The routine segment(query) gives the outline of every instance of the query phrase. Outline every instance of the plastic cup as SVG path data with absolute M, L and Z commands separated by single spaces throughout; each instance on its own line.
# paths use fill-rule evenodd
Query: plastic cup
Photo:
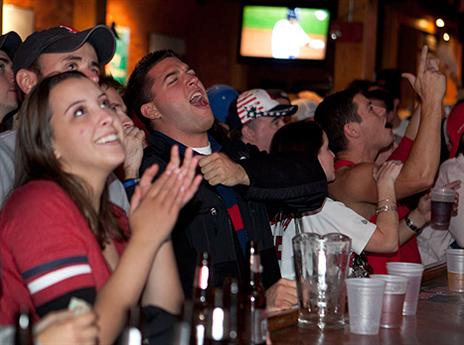
M 348 298 L 348 308 L 349 314 L 350 332 L 355 334 L 374 335 L 379 332 L 383 298 L 385 286 L 385 281 L 379 279 L 365 278 L 353 278 L 346 281 Z
M 459 292 L 464 292 L 464 249 L 448 249 L 446 253 L 447 257 L 448 284 L 449 290 Z
M 421 264 L 402 262 L 387 262 L 387 268 L 388 274 L 402 276 L 408 278 L 408 284 L 406 292 L 405 297 L 402 314 L 405 315 L 416 315 L 418 301 L 421 282 L 424 266 Z
M 402 311 L 408 282 L 408 278 L 400 276 L 390 275 L 379 275 L 370 275 L 371 278 L 384 280 L 386 283 L 383 300 L 382 314 L 381 316 L 380 327 L 385 328 L 400 328 L 402 321 Z
M 448 188 L 434 188 L 431 192 L 431 221 L 433 229 L 442 230 L 448 230 L 456 193 L 453 189 Z

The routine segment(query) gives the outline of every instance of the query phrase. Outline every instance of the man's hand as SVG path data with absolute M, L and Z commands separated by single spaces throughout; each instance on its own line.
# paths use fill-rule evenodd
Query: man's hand
M 423 102 L 426 100 L 441 102 L 444 96 L 446 89 L 446 78 L 439 70 L 439 60 L 435 58 L 427 59 L 428 50 L 427 46 L 423 46 L 418 67 L 417 76 L 415 76 L 409 73 L 403 73 L 402 76 L 408 80 L 415 91 L 419 96 Z
M 204 179 L 208 181 L 210 185 L 214 186 L 220 184 L 231 187 L 241 184 L 242 185 L 249 185 L 250 181 L 248 175 L 241 165 L 234 162 L 223 153 L 213 153 L 213 154 L 203 157 L 199 160 L 199 165 Z
M 143 151 L 145 139 L 145 133 L 141 130 L 134 126 L 124 129 L 124 138 L 123 143 L 126 155 L 125 161 L 123 166 L 126 179 L 131 178 L 137 178 L 139 170 L 143 156 Z
M 297 300 L 296 281 L 282 278 L 277 282 L 266 290 L 267 310 L 285 309 L 289 308 L 297 304 Z

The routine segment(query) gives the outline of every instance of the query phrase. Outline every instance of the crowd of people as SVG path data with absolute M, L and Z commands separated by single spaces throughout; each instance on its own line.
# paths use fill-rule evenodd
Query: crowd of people
M 192 68 L 171 50 L 153 51 L 139 61 L 124 87 L 103 72 L 115 51 L 115 39 L 110 29 L 101 24 L 79 33 L 67 27 L 56 27 L 31 34 L 24 41 L 13 31 L 0 37 L 0 325 L 13 325 L 19 311 L 27 310 L 37 325 L 35 336 L 42 345 L 65 339 L 68 344 L 113 344 L 123 329 L 130 310 L 139 305 L 147 327 L 142 330 L 149 343 L 168 343 L 185 299 L 191 299 L 196 259 L 204 251 L 211 255 L 213 286 L 220 286 L 228 276 L 247 283 L 246 246 L 251 240 L 258 245 L 263 268 L 262 277 L 268 309 L 284 309 L 298 303 L 290 239 L 300 231 L 321 233 L 338 232 L 351 237 L 353 256 L 350 275 L 359 276 L 386 272 L 386 261 L 400 261 L 432 263 L 441 260 L 448 246 L 464 247 L 459 206 L 448 231 L 436 231 L 429 226 L 431 202 L 428 191 L 434 184 L 459 189 L 464 165 L 462 137 L 464 125 L 463 104 L 458 104 L 446 120 L 451 158 L 440 166 L 443 116 L 442 103 L 447 82 L 436 59 L 429 58 L 427 48 L 422 49 L 417 75 L 405 74 L 418 98 L 417 106 L 407 125 L 400 125 L 395 113 L 397 100 L 383 83 L 354 83 L 346 89 L 327 96 L 304 114 L 305 103 L 300 100 L 293 105 L 285 91 L 254 89 L 240 92 L 224 84 L 206 89 Z M 90 307 L 79 313 L 68 310 L 76 300 Z M 393 133 L 391 126 L 403 129 Z

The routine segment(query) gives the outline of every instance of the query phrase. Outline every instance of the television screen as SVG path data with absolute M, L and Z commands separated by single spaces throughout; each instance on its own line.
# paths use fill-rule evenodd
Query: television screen
M 240 47 L 240 57 L 259 58 L 309 60 L 324 60 L 326 56 L 328 35 L 329 35 L 330 13 L 328 9 L 320 8 L 287 7 L 279 6 L 265 6 L 243 5 Z

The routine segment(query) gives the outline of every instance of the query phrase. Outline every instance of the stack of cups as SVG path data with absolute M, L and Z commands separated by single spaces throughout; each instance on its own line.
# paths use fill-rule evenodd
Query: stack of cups
M 379 331 L 380 322 L 385 285 L 384 281 L 379 279 L 363 278 L 353 278 L 346 281 L 348 297 L 348 303 L 350 330 L 354 334 L 376 335 Z
M 447 257 L 448 284 L 449 290 L 459 292 L 464 292 L 464 249 L 448 249 L 446 253 Z
M 408 283 L 403 306 L 403 315 L 415 315 L 417 310 L 417 306 L 419 297 L 420 288 L 424 266 L 421 264 L 402 262 L 387 262 L 387 268 L 388 274 L 402 276 L 408 278 Z
M 384 280 L 386 284 L 384 293 L 381 319 L 380 326 L 384 328 L 400 328 L 402 321 L 402 311 L 408 282 L 408 278 L 399 276 L 389 275 L 379 275 L 370 275 L 371 278 Z

